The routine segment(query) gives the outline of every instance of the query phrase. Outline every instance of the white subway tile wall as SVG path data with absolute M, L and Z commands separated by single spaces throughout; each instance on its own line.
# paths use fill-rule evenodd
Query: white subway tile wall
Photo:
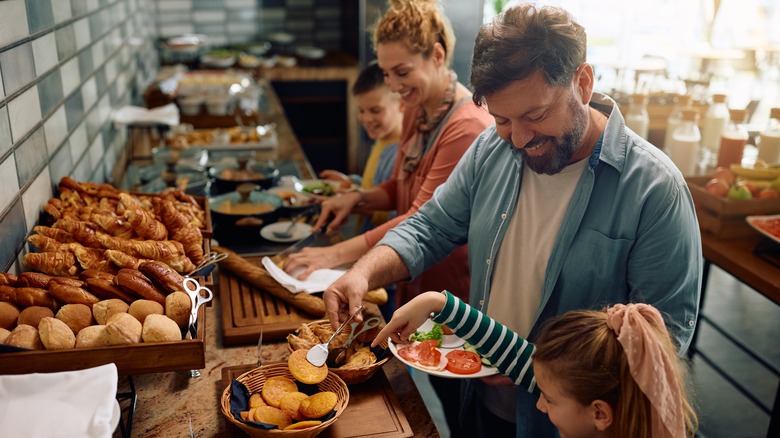
M 31 229 L 38 223 L 42 206 L 55 192 L 58 181 L 66 174 L 82 181 L 106 182 L 126 143 L 126 131 L 116 129 L 109 119 L 112 109 L 136 102 L 144 86 L 154 74 L 158 63 L 155 48 L 157 28 L 153 17 L 158 0 L 0 0 L 0 177 L 0 269 L 16 273 L 24 269 L 19 265 L 20 255 L 26 251 L 25 240 Z M 185 8 L 189 17 L 193 1 L 172 1 L 167 3 Z

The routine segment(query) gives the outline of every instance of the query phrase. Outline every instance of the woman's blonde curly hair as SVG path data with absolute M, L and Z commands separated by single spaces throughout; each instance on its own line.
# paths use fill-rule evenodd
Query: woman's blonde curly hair
M 412 53 L 420 53 L 427 59 L 432 53 L 434 45 L 438 41 L 445 49 L 445 65 L 450 65 L 454 53 L 455 37 L 451 24 L 445 15 L 437 0 L 390 0 L 388 10 L 378 21 L 374 27 L 373 39 L 374 51 L 381 43 L 402 42 Z

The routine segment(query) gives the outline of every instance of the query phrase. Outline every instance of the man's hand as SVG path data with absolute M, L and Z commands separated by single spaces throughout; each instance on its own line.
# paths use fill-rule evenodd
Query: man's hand
M 314 270 L 332 268 L 341 264 L 336 260 L 335 250 L 333 246 L 328 247 L 309 247 L 301 249 L 299 252 L 291 254 L 286 258 L 283 268 L 288 274 L 293 275 L 297 274 L 297 278 L 305 281 Z
M 350 270 L 326 289 L 323 295 L 326 307 L 326 313 L 334 330 L 362 305 L 363 298 L 369 289 L 367 279 L 360 274 Z M 355 322 L 363 322 L 362 311 L 353 317 Z

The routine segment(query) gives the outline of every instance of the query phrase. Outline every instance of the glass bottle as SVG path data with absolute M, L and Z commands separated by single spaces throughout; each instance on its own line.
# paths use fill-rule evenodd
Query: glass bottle
M 719 152 L 718 153 L 717 166 L 729 167 L 732 164 L 741 164 L 745 146 L 749 138 L 749 134 L 744 124 L 747 116 L 747 110 L 743 109 L 731 109 L 729 112 L 730 116 L 730 120 L 728 125 L 721 135 Z
M 757 159 L 761 159 L 770 164 L 780 163 L 780 108 L 776 107 L 770 109 L 770 118 L 767 128 L 759 134 L 758 151 Z
M 631 97 L 631 102 L 628 110 L 625 116 L 625 125 L 641 137 L 647 140 L 648 137 L 650 118 L 647 110 L 648 96 L 643 94 L 633 94 Z
M 690 95 L 684 94 L 680 94 L 675 97 L 675 103 L 667 119 L 666 128 L 663 146 L 666 149 L 671 142 L 674 131 L 681 123 L 682 119 L 682 109 L 691 106 L 692 99 Z
M 701 146 L 701 134 L 697 124 L 699 115 L 697 110 L 693 108 L 687 108 L 682 110 L 682 120 L 680 125 L 675 130 L 669 145 L 667 145 L 667 151 L 670 157 L 683 175 L 691 175 L 695 173 L 698 161 L 699 150 Z
M 704 114 L 701 132 L 702 159 L 702 163 L 705 167 L 714 165 L 716 161 L 721 136 L 729 121 L 729 110 L 726 104 L 727 95 L 723 94 L 713 94 L 712 99 L 712 103 Z

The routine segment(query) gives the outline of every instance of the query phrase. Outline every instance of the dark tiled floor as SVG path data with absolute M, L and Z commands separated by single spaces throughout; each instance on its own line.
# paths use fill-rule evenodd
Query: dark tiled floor
M 780 367 L 780 307 L 713 265 L 704 306 L 704 313 L 733 336 L 745 341 L 751 348 L 776 367 Z M 770 418 L 738 391 L 699 356 L 694 355 L 690 372 L 694 404 L 699 414 L 700 432 L 704 438 L 753 438 L 766 437 Z M 766 405 L 772 406 L 778 385 L 778 377 L 732 345 L 705 321 L 699 328 L 698 347 L 703 353 L 737 380 Z M 449 433 L 443 420 L 440 405 L 425 376 L 415 372 L 413 376 L 443 438 L 449 438 Z

